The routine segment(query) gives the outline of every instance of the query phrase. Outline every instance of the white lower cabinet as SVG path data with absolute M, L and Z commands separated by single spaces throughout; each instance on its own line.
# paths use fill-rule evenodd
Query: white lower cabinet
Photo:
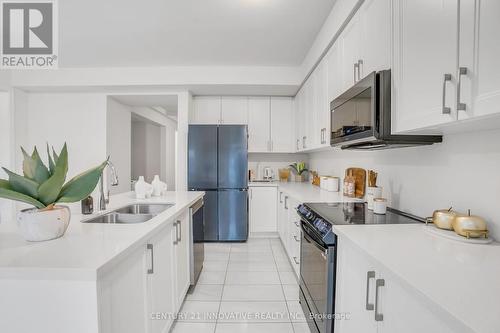
M 412 291 L 401 283 L 392 273 L 375 262 L 371 257 L 349 241 L 340 237 L 338 242 L 337 253 L 336 314 L 348 314 L 348 320 L 335 320 L 335 332 L 344 333 L 374 332 L 383 333 L 420 333 L 424 332 L 447 333 L 456 332 L 456 329 L 451 327 L 449 322 L 445 321 L 439 313 L 426 304 Z
M 99 331 L 109 333 L 134 333 L 138 332 L 159 333 L 168 332 L 172 325 L 175 314 L 179 311 L 190 284 L 189 257 L 189 219 L 188 210 L 180 215 L 175 221 L 162 229 L 143 246 L 130 254 L 124 260 L 98 280 L 99 306 Z
M 176 223 L 177 232 L 174 231 L 173 235 L 176 236 L 173 241 L 174 247 L 173 256 L 171 261 L 174 265 L 172 271 L 176 272 L 175 277 L 175 283 L 174 290 L 176 302 L 176 312 L 180 309 L 190 285 L 190 239 L 189 234 L 191 233 L 189 221 L 189 212 L 187 211 L 177 218 Z
M 264 232 L 269 233 L 273 232 L 274 233 L 278 231 L 277 220 L 277 208 L 276 199 L 278 190 L 276 186 L 255 186 L 249 188 L 249 227 L 250 233 L 260 233 Z
M 150 330 L 147 332 L 158 333 L 168 331 L 167 328 L 171 326 L 173 322 L 173 315 L 177 309 L 177 305 L 174 286 L 176 275 L 171 273 L 175 272 L 175 262 L 171 259 L 174 258 L 175 248 L 173 243 L 176 236 L 175 223 L 168 226 L 156 236 L 150 240 L 146 246 L 147 251 L 146 256 L 147 290 L 148 307 L 148 318 L 150 318 Z
M 300 242 L 301 238 L 300 229 L 300 218 L 294 209 L 299 205 L 298 201 L 292 198 L 287 194 L 281 191 L 278 193 L 278 223 L 279 235 L 288 257 L 291 264 L 298 278 L 300 274 Z

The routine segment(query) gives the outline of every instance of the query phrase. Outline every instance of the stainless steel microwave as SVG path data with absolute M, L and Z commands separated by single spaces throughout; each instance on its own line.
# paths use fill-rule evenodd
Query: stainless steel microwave
M 378 72 L 373 72 L 359 81 L 352 87 L 339 96 L 330 103 L 331 117 L 331 146 L 339 146 L 343 149 L 358 150 L 372 150 L 396 148 L 425 145 L 442 142 L 442 136 L 430 135 L 393 135 L 391 129 L 391 70 L 386 70 Z

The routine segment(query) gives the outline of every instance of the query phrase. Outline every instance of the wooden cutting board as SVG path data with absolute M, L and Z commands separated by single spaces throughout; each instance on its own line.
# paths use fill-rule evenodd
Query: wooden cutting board
M 365 194 L 366 184 L 366 179 L 367 175 L 365 169 L 352 167 L 347 169 L 345 174 L 346 176 L 352 173 L 352 175 L 355 179 L 355 197 L 358 198 L 363 198 Z

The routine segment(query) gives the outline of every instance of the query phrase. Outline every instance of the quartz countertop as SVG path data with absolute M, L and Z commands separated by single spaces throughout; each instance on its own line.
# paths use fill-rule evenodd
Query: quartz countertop
M 339 245 L 344 238 L 353 243 L 394 275 L 405 286 L 413 290 L 412 294 L 421 297 L 431 308 L 444 310 L 444 316 L 456 321 L 462 325 L 457 331 L 490 333 L 497 332 L 500 326 L 500 244 L 495 242 L 490 244 L 472 244 L 444 238 L 430 233 L 424 229 L 430 227 L 423 224 L 410 225 L 373 225 L 367 226 L 335 225 L 334 229 L 339 238 Z
M 142 200 L 135 199 L 132 192 L 112 196 L 107 210 L 94 215 L 72 215 L 70 223 L 65 235 L 58 239 L 42 242 L 26 242 L 18 232 L 0 232 L 0 279 L 47 279 L 70 280 L 94 280 L 115 263 L 136 249 L 168 223 L 173 223 L 175 218 L 203 196 L 205 192 L 169 191 L 165 196 Z M 123 224 L 82 223 L 82 221 L 133 203 L 170 203 L 174 205 L 145 223 Z

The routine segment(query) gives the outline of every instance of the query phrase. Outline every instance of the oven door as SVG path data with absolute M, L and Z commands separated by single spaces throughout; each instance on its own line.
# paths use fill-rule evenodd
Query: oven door
M 331 307 L 329 303 L 333 295 L 329 295 L 329 292 L 332 287 L 329 284 L 330 276 L 330 271 L 329 248 L 321 244 L 314 232 L 307 222 L 301 221 L 301 253 L 300 282 L 301 291 L 307 302 L 308 308 L 320 333 L 331 332 L 327 327 L 324 316 L 328 312 Z

